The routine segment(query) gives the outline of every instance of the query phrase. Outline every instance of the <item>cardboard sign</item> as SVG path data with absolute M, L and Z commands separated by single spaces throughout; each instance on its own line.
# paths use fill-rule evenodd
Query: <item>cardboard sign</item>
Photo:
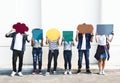
M 63 36 L 65 42 L 66 40 L 69 44 L 69 41 L 73 41 L 73 31 L 63 31 Z
M 36 28 L 32 30 L 32 37 L 36 40 L 38 41 L 39 40 L 43 38 L 43 30 L 38 28 Z
M 58 39 L 60 37 L 60 33 L 56 28 L 52 28 L 48 30 L 46 34 L 46 36 L 48 39 L 53 41 L 54 40 Z
M 92 33 L 93 31 L 93 26 L 90 24 L 79 24 L 77 28 L 77 29 L 79 32 L 80 33 Z
M 113 24 L 97 24 L 97 31 L 98 35 L 110 35 L 113 31 Z

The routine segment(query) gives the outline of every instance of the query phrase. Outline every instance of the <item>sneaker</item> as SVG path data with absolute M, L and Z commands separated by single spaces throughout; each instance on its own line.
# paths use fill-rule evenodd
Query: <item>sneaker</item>
M 46 75 L 50 75 L 50 72 L 46 72 L 45 76 Z
M 39 72 L 40 76 L 42 73 L 42 71 L 40 69 Z
M 90 70 L 86 70 L 86 73 L 91 74 L 91 71 Z
M 103 72 L 101 71 L 99 71 L 99 75 L 103 75 Z
M 12 71 L 11 76 L 14 77 L 16 73 L 17 72 Z
M 56 74 L 56 71 L 53 71 L 53 74 Z
M 33 70 L 32 74 L 35 75 L 36 74 L 36 70 Z
M 103 75 L 105 75 L 104 69 L 102 72 Z
M 67 73 L 67 71 L 65 71 L 64 74 L 65 76 Z
M 71 71 L 68 72 L 70 76 L 72 73 Z
M 18 72 L 18 74 L 21 78 L 23 76 L 22 72 Z
M 77 74 L 80 74 L 81 72 L 81 70 L 79 70 L 78 69 Z

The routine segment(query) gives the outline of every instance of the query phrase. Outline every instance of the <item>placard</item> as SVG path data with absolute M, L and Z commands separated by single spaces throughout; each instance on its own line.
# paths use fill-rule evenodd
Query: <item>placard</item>
M 68 41 L 73 41 L 73 31 L 63 31 L 63 35 L 64 41 L 70 42 Z

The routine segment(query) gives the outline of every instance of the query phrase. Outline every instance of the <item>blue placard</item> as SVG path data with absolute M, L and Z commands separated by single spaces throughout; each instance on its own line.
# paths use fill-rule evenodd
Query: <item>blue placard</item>
M 36 28 L 32 30 L 32 36 L 35 40 L 39 40 L 43 38 L 43 30 L 38 28 Z
M 97 24 L 97 31 L 98 35 L 110 35 L 113 31 L 113 24 Z

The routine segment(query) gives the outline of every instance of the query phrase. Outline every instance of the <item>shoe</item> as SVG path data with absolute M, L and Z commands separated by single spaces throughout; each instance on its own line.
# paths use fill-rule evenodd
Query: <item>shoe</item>
M 70 76 L 72 73 L 71 71 L 68 72 Z
M 56 71 L 53 71 L 53 74 L 56 74 Z
M 78 69 L 77 74 L 80 74 L 81 72 L 81 70 L 79 70 Z
M 91 71 L 90 70 L 86 70 L 86 73 L 91 74 Z
M 18 72 L 18 74 L 21 78 L 23 76 L 22 72 Z
M 40 69 L 39 72 L 40 76 L 42 73 L 42 71 Z
M 33 70 L 32 74 L 35 75 L 36 74 L 36 70 Z
M 17 72 L 12 71 L 11 76 L 14 77 L 16 73 Z
M 50 72 L 46 72 L 45 76 L 46 75 L 50 75 Z
M 67 75 L 67 71 L 66 72 L 65 70 L 64 75 Z
M 104 69 L 102 72 L 103 75 L 105 75 Z
M 99 75 L 103 75 L 103 72 L 101 71 L 99 71 Z

